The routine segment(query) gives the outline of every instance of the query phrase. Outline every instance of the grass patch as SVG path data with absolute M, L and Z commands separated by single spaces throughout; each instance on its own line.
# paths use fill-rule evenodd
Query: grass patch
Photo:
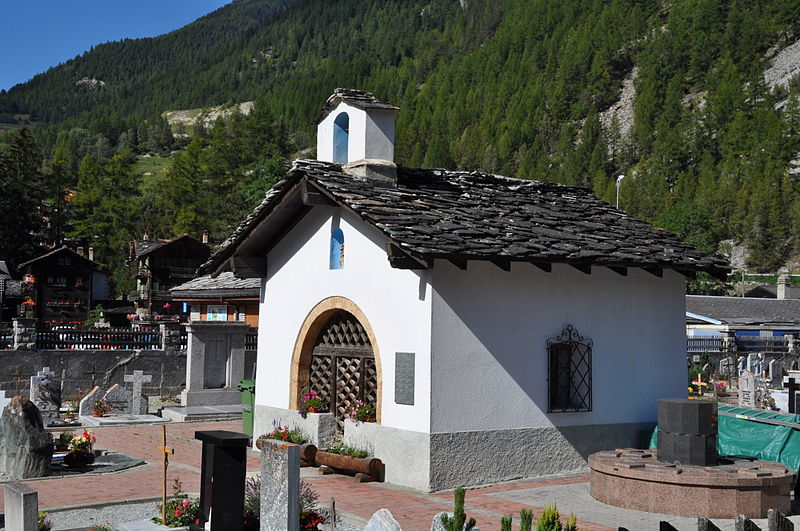
M 164 177 L 171 163 L 171 158 L 167 158 L 158 156 L 151 156 L 147 157 L 139 156 L 137 161 L 133 167 L 134 172 L 141 177 L 141 182 L 140 186 L 143 191 L 154 186 L 160 180 Z

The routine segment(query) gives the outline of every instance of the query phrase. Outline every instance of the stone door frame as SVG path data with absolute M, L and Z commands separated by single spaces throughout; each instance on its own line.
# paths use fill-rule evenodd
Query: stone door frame
M 309 384 L 309 370 L 313 350 L 319 335 L 329 319 L 336 311 L 343 310 L 353 315 L 360 323 L 369 338 L 372 348 L 377 376 L 376 423 L 381 424 L 382 398 L 382 392 L 383 388 L 381 359 L 376 337 L 371 325 L 363 311 L 352 301 L 344 297 L 336 296 L 324 299 L 311 309 L 300 328 L 292 355 L 289 404 L 290 409 L 298 409 L 300 394 Z

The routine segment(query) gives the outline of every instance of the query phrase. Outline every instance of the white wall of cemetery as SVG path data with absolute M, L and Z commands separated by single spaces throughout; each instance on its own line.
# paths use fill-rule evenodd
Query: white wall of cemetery
M 393 269 L 389 265 L 385 249 L 386 239 L 375 229 L 367 225 L 351 214 L 334 207 L 314 207 L 267 256 L 267 277 L 262 286 L 259 322 L 256 404 L 288 409 L 290 402 L 291 358 L 302 325 L 311 310 L 324 299 L 335 296 L 347 298 L 363 311 L 376 337 L 382 373 L 382 398 L 381 425 L 425 433 L 430 431 L 430 359 L 431 293 L 428 272 Z M 402 405 L 394 403 L 394 372 L 396 352 L 413 352 L 416 356 L 414 405 Z M 329 258 L 331 230 L 337 226 L 343 230 L 345 241 L 344 269 L 329 270 Z
M 625 278 L 604 267 L 593 267 L 589 276 L 567 265 L 555 264 L 549 274 L 529 264 L 513 264 L 509 273 L 487 262 L 470 262 L 465 272 L 446 262 L 437 260 L 433 272 L 433 285 L 431 433 L 537 427 L 558 427 L 656 421 L 658 398 L 686 396 L 685 318 L 684 277 L 665 269 L 663 279 L 632 267 Z M 571 323 L 583 337 L 592 339 L 592 412 L 548 413 L 547 339 L 558 336 Z

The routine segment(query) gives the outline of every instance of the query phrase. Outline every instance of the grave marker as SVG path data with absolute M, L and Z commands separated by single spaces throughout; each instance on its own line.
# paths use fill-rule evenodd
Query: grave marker
M 30 377 L 29 397 L 31 402 L 39 409 L 45 426 L 49 425 L 53 421 L 59 419 L 59 413 L 58 409 L 61 401 L 61 395 L 60 388 L 54 384 L 55 374 L 49 367 L 45 367 L 35 375 Z
M 739 514 L 736 518 L 735 525 L 735 531 L 760 531 L 760 528 L 751 520 L 743 514 Z
M 791 377 L 787 381 L 786 387 L 788 391 L 788 413 L 796 413 L 796 392 L 800 387 L 796 382 L 795 378 Z
M 166 522 L 166 506 L 167 484 L 168 455 L 174 455 L 174 449 L 166 446 L 166 426 L 162 426 L 162 445 L 155 447 L 161 452 L 162 458 L 162 522 Z
M 262 479 L 261 494 L 261 512 L 260 519 L 262 531 L 299 531 L 299 484 L 300 478 L 299 453 L 300 447 L 296 445 L 279 441 L 267 440 L 262 444 L 261 453 L 261 475 Z
M 756 407 L 756 395 L 755 391 L 756 386 L 755 375 L 749 371 L 744 371 L 739 378 L 739 396 L 738 403 L 740 406 L 751 407 Z
M 707 386 L 709 384 L 702 380 L 702 375 L 699 371 L 697 374 L 697 380 L 693 381 L 692 382 L 693 385 L 697 386 L 699 394 L 702 396 L 703 394 L 703 387 Z
M 698 522 L 697 527 L 698 531 L 721 531 L 716 525 L 707 518 L 703 517 L 698 517 Z
M 12 531 L 33 531 L 38 529 L 38 495 L 37 491 L 21 483 L 12 482 L 6 483 L 3 487 L 4 493 L 5 529 Z
M 99 398 L 99 388 L 100 387 L 96 386 L 85 394 L 83 398 L 79 401 L 78 414 L 80 416 L 91 416 L 95 398 L 96 399 Z
M 250 440 L 249 435 L 226 431 L 197 431 L 194 438 L 203 441 L 201 472 L 200 514 L 201 526 L 210 521 L 210 531 L 243 531 L 244 489 L 246 470 L 246 453 Z M 262 464 L 261 529 L 271 529 L 264 527 L 264 482 L 269 483 L 269 478 L 275 479 L 268 474 L 264 476 Z M 299 477 L 299 446 L 295 445 L 297 449 L 296 457 Z M 295 530 L 299 524 L 299 516 L 295 516 Z
M 152 375 L 144 375 L 142 370 L 135 370 L 132 375 L 124 375 L 124 382 L 131 382 L 133 385 L 132 414 L 136 415 L 147 414 L 147 405 L 142 403 L 142 384 L 151 382 L 152 378 Z
M 117 384 L 114 384 L 108 389 L 103 397 L 103 399 L 107 401 L 109 406 L 113 409 L 112 413 L 121 414 L 131 414 L 132 396 L 130 392 Z
M 794 524 L 782 513 L 774 509 L 768 509 L 768 531 L 794 531 Z

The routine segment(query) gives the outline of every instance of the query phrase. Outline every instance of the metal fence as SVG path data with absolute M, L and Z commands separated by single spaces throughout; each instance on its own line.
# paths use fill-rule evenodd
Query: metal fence
M 721 338 L 709 337 L 687 337 L 687 353 L 721 352 L 723 343 Z
M 59 350 L 126 350 L 130 349 L 147 350 L 157 350 L 162 348 L 162 339 L 160 331 L 145 331 L 126 329 L 114 329 L 84 330 L 72 329 L 47 329 L 37 330 L 36 349 Z
M 257 329 L 251 329 L 251 331 L 246 334 L 245 341 L 245 350 L 257 350 L 258 340 L 258 333 Z
M 788 352 L 789 346 L 789 339 L 784 337 L 738 336 L 735 338 L 736 344 L 736 352 L 741 353 L 784 353 Z M 687 353 L 691 354 L 704 353 L 718 353 L 723 352 L 723 339 L 718 337 L 708 337 L 697 336 L 693 337 L 687 337 Z

